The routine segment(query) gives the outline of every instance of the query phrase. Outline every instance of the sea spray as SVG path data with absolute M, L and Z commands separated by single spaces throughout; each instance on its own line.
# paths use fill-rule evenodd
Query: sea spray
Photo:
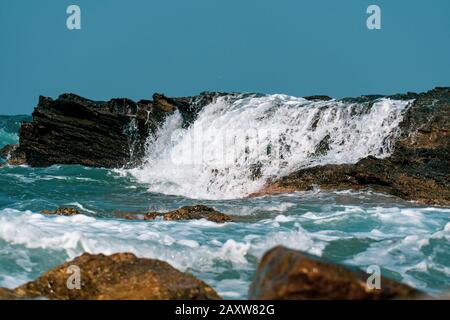
M 355 163 L 366 156 L 387 157 L 391 153 L 395 139 L 399 132 L 398 126 L 410 101 L 384 99 L 363 103 L 353 103 L 336 100 L 326 101 L 314 101 L 283 95 L 270 95 L 266 96 L 244 96 L 238 99 L 230 96 L 221 97 L 201 110 L 195 122 L 187 128 L 183 127 L 182 117 L 177 112 L 170 116 L 156 134 L 148 137 L 146 159 L 144 166 L 128 171 L 141 182 L 148 184 L 150 192 L 179 195 L 193 198 L 210 199 L 225 199 L 240 198 L 260 189 L 269 178 L 276 178 L 302 168 L 328 164 Z

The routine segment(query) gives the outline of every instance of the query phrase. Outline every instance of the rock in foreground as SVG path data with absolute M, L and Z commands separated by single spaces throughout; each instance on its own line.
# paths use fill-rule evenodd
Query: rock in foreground
M 369 289 L 366 285 L 366 281 L 369 275 L 360 271 L 351 271 L 347 268 L 327 262 L 320 258 L 279 246 L 272 249 L 265 254 L 260 262 L 258 270 L 249 290 L 249 299 L 279 300 L 292 299 L 298 300 L 309 299 L 345 300 L 402 299 L 411 299 L 420 298 L 424 294 L 403 284 L 385 278 L 381 278 L 381 290 Z
M 219 295 L 208 285 L 189 274 L 178 271 L 165 262 L 153 259 L 141 259 L 130 253 L 120 253 L 109 256 L 101 255 L 93 255 L 85 253 L 72 261 L 65 263 L 46 273 L 36 280 L 23 285 L 13 290 L 0 289 L 0 299 L 19 299 L 42 298 L 65 300 L 189 300 L 220 299 Z M 81 289 L 68 289 L 67 282 L 72 273 L 68 273 L 69 266 L 76 266 L 80 267 Z

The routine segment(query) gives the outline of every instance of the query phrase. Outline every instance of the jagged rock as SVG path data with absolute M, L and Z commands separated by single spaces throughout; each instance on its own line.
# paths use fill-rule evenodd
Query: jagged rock
M 249 289 L 249 299 L 273 299 L 278 300 L 291 299 L 295 300 L 312 299 L 342 300 L 409 299 L 424 298 L 424 294 L 408 286 L 386 278 L 381 277 L 381 289 L 371 289 L 366 286 L 367 279 L 370 275 L 358 270 L 353 270 L 339 265 L 333 264 L 321 258 L 279 246 L 272 249 L 265 254 L 260 262 L 256 275 Z
M 232 221 L 231 217 L 216 210 L 212 208 L 202 205 L 196 205 L 194 206 L 185 206 L 176 210 L 170 211 L 165 213 L 155 212 L 151 212 L 143 214 L 133 214 L 131 213 L 126 215 L 126 219 L 133 220 L 153 220 L 161 216 L 164 220 L 170 221 L 185 220 L 201 219 L 205 219 L 213 222 L 220 223 L 228 222 Z
M 167 115 L 178 109 L 183 117 L 184 126 L 188 126 L 195 118 L 196 114 L 204 105 L 208 104 L 222 94 L 205 92 L 198 96 L 182 98 L 168 98 L 160 94 L 153 94 L 153 100 L 141 100 L 137 102 L 126 98 L 114 99 L 107 102 L 90 100 L 73 94 L 63 94 L 56 100 L 46 97 L 40 97 L 39 102 L 32 115 L 32 122 L 23 123 L 20 130 L 20 143 L 18 147 L 5 147 L 3 153 L 7 152 L 9 157 L 4 156 L 10 164 L 27 164 L 34 167 L 47 166 L 54 164 L 79 164 L 89 166 L 113 168 L 137 165 L 143 158 L 145 143 L 149 133 L 154 134 Z
M 120 253 L 109 256 L 101 255 L 93 255 L 86 253 L 71 261 L 63 264 L 49 271 L 34 281 L 25 284 L 13 290 L 0 289 L 0 299 L 15 299 L 46 298 L 56 300 L 193 300 L 220 299 L 219 295 L 209 286 L 192 275 L 178 271 L 167 263 L 159 260 L 138 258 L 130 253 Z M 72 283 L 69 278 L 73 274 L 70 270 L 69 266 L 77 266 L 80 271 L 80 289 L 69 289 L 66 282 Z
M 327 165 L 308 168 L 293 172 L 286 176 L 269 183 L 261 190 L 253 195 L 261 195 L 282 192 L 290 192 L 298 190 L 309 190 L 315 186 L 323 190 L 335 189 L 333 190 L 370 188 L 376 191 L 388 193 L 407 200 L 412 200 L 422 203 L 440 205 L 450 205 L 450 88 L 437 88 L 426 93 L 419 94 L 409 93 L 405 95 L 399 95 L 391 96 L 392 99 L 415 99 L 414 103 L 407 111 L 400 125 L 401 135 L 395 146 L 391 156 L 384 159 L 370 157 L 363 159 L 355 164 Z M 366 100 L 380 97 L 365 96 Z
M 71 216 L 80 214 L 80 213 L 77 209 L 73 208 L 59 208 L 54 211 L 48 210 L 42 210 L 41 212 L 42 214 L 51 215 L 56 215 Z
M 10 165 L 22 165 L 26 164 L 26 157 L 24 153 L 22 152 L 17 151 L 18 145 L 7 145 L 0 149 L 0 156 L 6 160 Z
M 304 97 L 304 99 L 312 101 L 328 101 L 334 99 L 330 97 L 325 95 L 314 95 L 312 96 L 308 96 Z

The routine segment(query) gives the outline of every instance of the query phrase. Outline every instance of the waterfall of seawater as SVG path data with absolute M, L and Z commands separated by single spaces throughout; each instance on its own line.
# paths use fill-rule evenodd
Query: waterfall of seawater
M 390 154 L 404 111 L 411 102 L 386 99 L 382 99 L 369 103 L 350 103 L 336 100 L 326 101 L 314 101 L 282 95 L 271 95 L 259 97 L 249 96 L 240 98 L 222 97 L 206 107 L 199 113 L 196 121 L 187 128 L 182 128 L 182 118 L 178 112 L 169 117 L 156 135 L 150 137 L 147 143 L 147 155 L 145 163 L 142 167 L 129 171 L 140 181 L 148 184 L 150 191 L 166 194 L 171 194 L 203 199 L 221 199 L 240 198 L 261 188 L 268 178 L 283 176 L 297 169 L 326 164 L 354 163 L 369 155 L 381 158 Z

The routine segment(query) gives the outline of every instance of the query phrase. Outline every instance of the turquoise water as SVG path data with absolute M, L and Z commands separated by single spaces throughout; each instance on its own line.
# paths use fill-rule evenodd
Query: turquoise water
M 164 260 L 181 270 L 191 272 L 212 286 L 225 298 L 245 298 L 259 259 L 265 251 L 278 244 L 320 255 L 332 260 L 365 268 L 369 265 L 380 265 L 383 275 L 397 279 L 433 294 L 438 294 L 450 288 L 450 208 L 427 207 L 372 192 L 326 192 L 315 191 L 249 199 L 213 200 L 199 200 L 173 195 L 150 192 L 149 185 L 126 172 L 77 166 L 53 166 L 48 168 L 6 167 L 0 168 L 0 287 L 14 287 L 37 277 L 49 269 L 84 252 L 111 254 L 115 252 L 132 252 L 139 256 Z M 160 220 L 145 222 L 120 219 L 120 211 L 165 211 L 193 204 L 204 204 L 226 213 L 243 216 L 243 221 L 223 224 L 202 221 L 168 222 Z M 24 119 L 0 117 L 0 146 L 17 140 L 18 122 Z M 53 209 L 60 206 L 77 206 L 83 214 L 72 217 L 44 216 L 38 213 L 44 209 Z

